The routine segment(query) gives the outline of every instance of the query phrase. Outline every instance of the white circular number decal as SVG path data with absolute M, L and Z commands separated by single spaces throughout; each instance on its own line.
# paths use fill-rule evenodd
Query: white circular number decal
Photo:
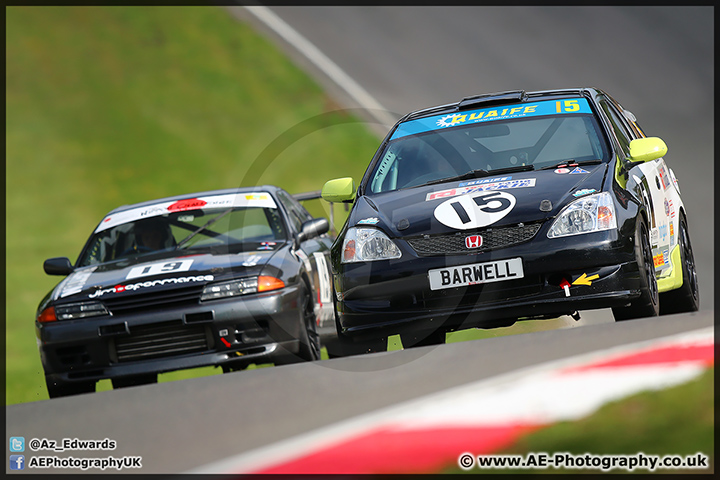
M 499 191 L 486 192 L 464 195 L 449 199 L 437 206 L 434 212 L 435 218 L 441 223 L 451 228 L 465 230 L 482 227 L 495 223 L 507 215 L 514 207 L 517 199 L 510 193 Z

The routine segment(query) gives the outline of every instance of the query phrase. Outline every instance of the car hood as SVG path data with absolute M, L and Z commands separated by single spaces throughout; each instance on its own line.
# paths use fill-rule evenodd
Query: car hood
M 156 256 L 97 265 L 78 269 L 56 286 L 52 293 L 52 300 L 71 301 L 112 298 L 122 294 L 143 293 L 174 288 L 180 286 L 201 285 L 212 282 L 247 276 L 259 275 L 263 268 L 276 252 L 275 250 L 242 252 L 237 254 L 194 254 L 179 256 Z
M 394 237 L 405 237 L 424 234 L 437 234 L 539 221 L 556 216 L 568 203 L 583 195 L 600 192 L 608 164 L 595 165 L 553 170 L 542 170 L 502 176 L 450 182 L 359 197 L 349 220 L 348 226 L 375 226 L 382 229 Z M 469 217 L 458 210 L 477 210 L 472 202 L 479 196 L 480 206 L 490 213 L 479 219 Z

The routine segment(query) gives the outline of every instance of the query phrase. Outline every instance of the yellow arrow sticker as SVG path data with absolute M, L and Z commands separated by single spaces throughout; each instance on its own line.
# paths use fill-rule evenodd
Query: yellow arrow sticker
M 573 285 L 586 285 L 590 286 L 591 285 L 593 280 L 595 280 L 599 278 L 598 274 L 593 275 L 588 277 L 587 274 L 583 273 L 579 278 L 572 282 Z

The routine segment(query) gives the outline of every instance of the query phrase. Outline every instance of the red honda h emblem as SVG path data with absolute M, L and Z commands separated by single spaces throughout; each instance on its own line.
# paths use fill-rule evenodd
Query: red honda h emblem
M 478 248 L 483 245 L 482 244 L 482 237 L 479 235 L 472 235 L 466 237 L 465 242 L 467 248 Z

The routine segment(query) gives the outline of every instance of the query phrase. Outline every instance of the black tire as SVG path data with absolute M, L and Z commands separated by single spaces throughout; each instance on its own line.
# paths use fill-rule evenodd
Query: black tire
M 360 341 L 356 341 L 342 333 L 339 322 L 338 312 L 337 314 L 336 292 L 333 285 L 333 296 L 334 314 L 336 329 L 336 337 L 325 342 L 327 352 L 330 359 L 376 352 L 387 351 L 387 337 L 379 337 L 375 339 Z
M 428 334 L 427 332 L 416 333 L 400 334 L 403 348 L 410 348 L 424 346 L 444 344 L 446 340 L 446 332 L 443 330 L 438 330 Z
M 224 374 L 239 371 L 245 370 L 250 365 L 243 363 L 238 364 L 232 363 L 234 364 L 225 364 L 221 366 L 222 370 Z
M 277 366 L 319 360 L 321 347 L 319 334 L 317 332 L 316 319 L 312 297 L 306 283 L 302 281 L 298 296 L 298 309 L 300 326 L 299 345 L 298 352 L 294 353 L 284 350 L 274 358 L 273 363 Z
M 315 361 L 320 359 L 321 355 L 321 346 L 320 337 L 317 331 L 317 319 L 314 309 L 314 303 L 308 287 L 303 282 L 303 287 L 300 294 L 300 303 L 301 319 L 304 329 L 304 333 L 300 339 L 299 357 L 305 361 Z
M 125 388 L 135 386 L 157 383 L 158 378 L 156 374 L 142 374 L 144 375 L 139 375 L 127 377 L 123 377 L 111 379 L 113 389 Z
M 651 246 L 649 240 L 648 230 L 644 221 L 638 220 L 638 226 L 636 232 L 636 238 L 635 249 L 638 268 L 640 275 L 640 285 L 641 295 L 631 302 L 630 306 L 622 307 L 616 307 L 612 309 L 615 320 L 620 321 L 638 318 L 657 316 L 659 313 L 659 306 L 660 302 Z
M 96 386 L 96 382 L 93 381 L 89 382 L 84 382 L 62 383 L 50 381 L 46 377 L 46 384 L 48 392 L 49 398 L 57 398 L 61 397 L 95 392 Z
M 693 252 L 685 217 L 681 215 L 678 237 L 680 247 L 683 283 L 680 288 L 660 294 L 660 314 L 663 315 L 687 312 L 693 312 L 699 310 L 699 292 Z
M 376 352 L 387 351 L 387 337 L 382 337 L 374 339 L 361 341 L 355 341 L 342 334 L 338 334 L 338 338 L 326 344 L 329 359 L 330 358 L 338 358 Z

